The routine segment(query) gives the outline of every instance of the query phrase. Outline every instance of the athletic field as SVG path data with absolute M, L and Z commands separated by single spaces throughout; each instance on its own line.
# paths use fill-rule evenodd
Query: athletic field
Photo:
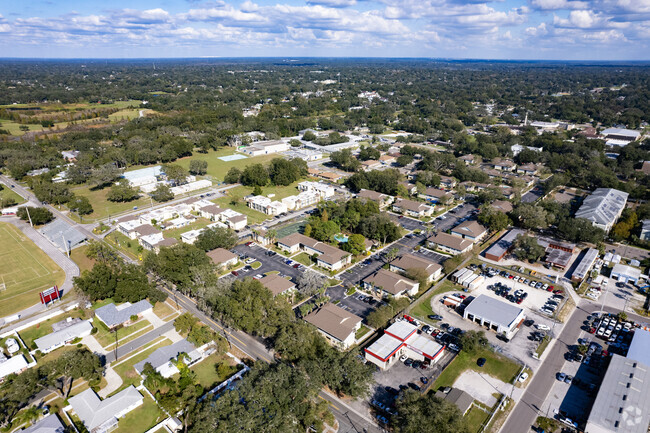
M 38 293 L 54 285 L 61 285 L 65 277 L 63 270 L 18 229 L 9 223 L 0 223 L 0 285 L 3 281 L 7 289 L 0 291 L 0 317 L 13 314 L 40 302 Z

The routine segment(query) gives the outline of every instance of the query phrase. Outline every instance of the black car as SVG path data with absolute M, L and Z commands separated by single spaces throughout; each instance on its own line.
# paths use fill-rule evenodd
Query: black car
M 411 367 L 417 369 L 421 364 L 421 362 L 416 360 L 417 361 L 414 361 L 411 365 Z
M 443 319 L 444 318 L 440 315 L 428 315 L 427 317 L 432 320 L 436 320 L 438 321 Z
M 387 386 L 386 385 L 385 389 L 389 394 L 398 395 L 400 391 L 397 389 Z
M 485 365 L 486 361 L 486 359 L 484 358 L 480 358 L 477 360 L 477 364 L 479 367 L 483 367 Z
M 523 322 L 525 326 L 529 327 L 533 325 L 535 323 L 534 320 L 530 319 L 528 319 Z
M 414 383 L 410 382 L 409 381 L 408 386 L 411 388 L 416 391 L 421 391 L 421 387 Z
M 414 361 L 412 358 L 407 358 L 404 362 L 405 365 L 408 366 L 412 365 Z
M 408 386 L 403 384 L 400 384 L 399 387 L 400 391 L 407 390 L 408 388 Z

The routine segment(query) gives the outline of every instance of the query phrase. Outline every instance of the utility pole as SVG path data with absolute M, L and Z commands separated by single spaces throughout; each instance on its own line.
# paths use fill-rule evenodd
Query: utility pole
M 33 228 L 33 225 L 29 211 L 29 207 L 27 205 L 25 208 L 28 216 L 29 222 L 32 228 Z
M 70 253 L 68 245 L 65 238 L 63 234 L 63 232 L 61 232 L 61 237 L 62 235 L 63 242 L 68 258 L 70 258 Z

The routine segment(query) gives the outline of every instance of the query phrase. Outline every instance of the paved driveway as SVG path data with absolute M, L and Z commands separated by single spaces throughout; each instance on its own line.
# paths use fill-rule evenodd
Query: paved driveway
M 291 277 L 294 282 L 305 272 L 305 268 L 297 269 L 285 264 L 286 257 L 280 254 L 272 256 L 265 255 L 268 250 L 256 244 L 251 244 L 251 246 L 241 245 L 237 245 L 231 250 L 237 254 L 243 254 L 258 261 L 263 265 L 259 268 L 247 272 L 238 270 L 239 276 L 230 275 L 222 278 L 229 279 L 241 279 L 259 274 L 263 275 L 271 271 L 277 271 L 284 275 Z
M 523 195 L 521 199 L 522 203 L 531 203 L 539 199 L 540 198 L 544 195 L 543 190 L 541 186 L 536 186 L 528 192 Z
M 356 315 L 365 319 L 369 313 L 375 310 L 382 302 L 377 302 L 373 307 L 370 304 L 359 299 L 360 295 L 363 296 L 358 292 L 350 296 L 346 296 L 346 288 L 341 285 L 336 285 L 338 286 L 331 287 L 326 290 L 326 295 L 330 297 L 332 301 L 339 300 L 338 306 L 347 310 Z

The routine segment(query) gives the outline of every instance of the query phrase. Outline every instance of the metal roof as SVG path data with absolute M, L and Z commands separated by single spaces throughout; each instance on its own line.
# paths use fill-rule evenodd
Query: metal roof
M 34 341 L 38 349 L 42 351 L 46 351 L 56 345 L 61 344 L 74 339 L 81 335 L 91 331 L 93 327 L 89 321 L 81 321 L 58 331 L 49 334 L 39 338 Z
M 605 225 L 613 224 L 620 213 L 625 206 L 629 194 L 625 192 L 610 188 L 598 188 L 591 194 L 585 198 L 579 209 L 575 214 L 575 218 L 584 218 L 594 223 Z
M 414 325 L 405 321 L 396 322 L 384 331 L 390 334 L 399 339 L 403 341 L 405 340 L 417 330 L 417 327 Z
M 587 251 L 576 267 L 572 275 L 572 279 L 573 278 L 581 280 L 585 278 L 591 267 L 594 263 L 599 254 L 598 250 L 591 248 L 587 250 Z
M 95 310 L 95 314 L 97 318 L 106 324 L 109 328 L 129 321 L 131 316 L 140 314 L 145 311 L 152 308 L 152 305 L 146 300 L 142 300 L 134 304 L 126 303 L 117 307 L 114 303 L 108 304 Z
M 503 256 L 510 248 L 514 242 L 518 235 L 523 235 L 524 231 L 520 229 L 512 229 L 497 241 L 490 246 L 485 252 L 486 256 L 488 254 L 499 257 Z
M 520 308 L 510 304 L 491 297 L 486 295 L 479 295 L 478 297 L 471 301 L 469 305 L 465 308 L 465 312 L 479 318 L 494 324 L 498 324 L 503 326 L 508 327 L 519 317 L 523 310 Z
M 3 378 L 11 374 L 16 373 L 26 368 L 27 368 L 28 364 L 25 358 L 21 353 L 17 355 L 0 362 L 0 378 Z
M 650 378 L 649 367 L 645 364 L 614 354 L 611 360 L 590 413 L 585 431 L 592 433 L 608 432 L 647 433 L 650 422 Z
M 386 360 L 390 355 L 401 347 L 404 343 L 400 340 L 392 336 L 385 333 L 369 347 L 365 349 L 365 351 L 382 359 L 382 360 Z
M 627 357 L 629 359 L 640 362 L 646 365 L 650 365 L 650 332 L 643 329 L 636 329 L 628 350 Z
M 55 220 L 44 226 L 39 231 L 51 242 L 64 252 L 71 249 L 85 240 L 87 237 L 77 230 L 61 219 L 55 219 Z

